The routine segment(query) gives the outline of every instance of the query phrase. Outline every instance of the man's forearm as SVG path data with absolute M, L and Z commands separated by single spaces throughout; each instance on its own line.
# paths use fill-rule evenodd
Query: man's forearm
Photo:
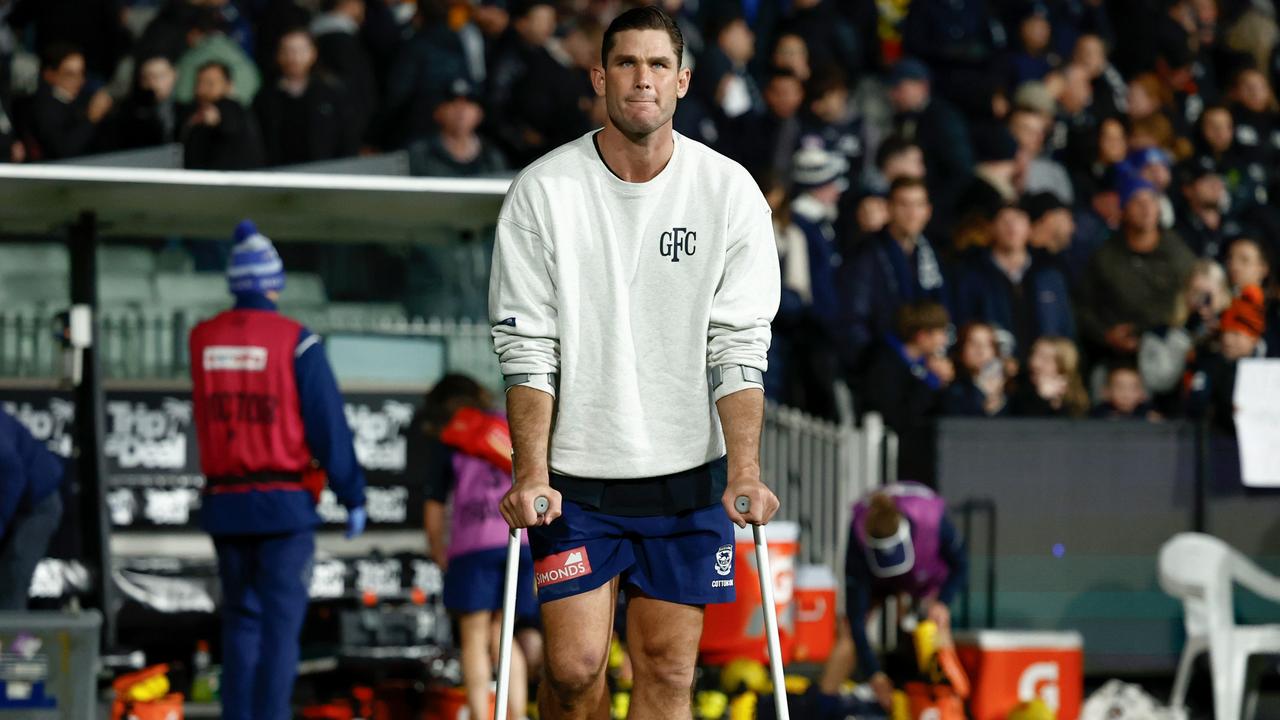
M 745 473 L 760 475 L 760 442 L 763 424 L 764 396 L 762 389 L 748 388 L 722 397 L 716 404 L 726 444 L 729 474 L 731 479 Z
M 514 480 L 518 483 L 529 480 L 546 482 L 549 475 L 549 441 L 554 404 L 554 398 L 547 393 L 528 387 L 516 386 L 509 389 L 506 394 L 507 413 L 514 456 Z

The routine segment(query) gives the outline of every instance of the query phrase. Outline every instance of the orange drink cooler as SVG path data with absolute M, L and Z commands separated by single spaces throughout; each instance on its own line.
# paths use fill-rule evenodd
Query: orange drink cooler
M 797 570 L 794 590 L 795 636 L 793 660 L 800 662 L 824 662 L 829 656 L 835 641 L 837 618 L 843 609 L 837 607 L 838 586 L 836 576 L 828 567 L 820 565 L 803 565 Z
M 749 659 L 768 663 L 768 652 L 753 534 L 749 528 L 735 528 L 735 544 L 732 550 L 736 600 L 732 603 L 707 605 L 704 619 L 704 627 L 699 647 L 703 662 L 715 665 L 725 664 L 736 659 Z M 799 528 L 795 522 L 773 521 L 766 526 L 779 630 L 779 639 L 784 663 L 791 660 L 795 639 L 793 597 Z M 717 571 L 721 562 L 717 559 Z
M 465 690 L 458 687 L 432 687 L 426 692 L 425 707 L 422 716 L 422 720 L 472 720 L 467 706 Z M 496 711 L 496 695 L 490 691 L 490 706 L 487 717 L 491 719 Z
M 955 637 L 959 657 L 972 682 L 971 711 L 974 720 L 1002 720 L 1021 702 L 1040 698 L 1057 716 L 1058 720 L 1078 720 L 1083 700 L 1083 639 L 1079 632 L 1003 631 L 958 632 Z

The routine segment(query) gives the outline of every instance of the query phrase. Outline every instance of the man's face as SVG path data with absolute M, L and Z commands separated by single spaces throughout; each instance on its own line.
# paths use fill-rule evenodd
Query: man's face
M 1113 165 L 1123 161 L 1128 151 L 1128 146 L 1124 128 L 1118 120 L 1108 118 L 1099 129 L 1099 146 L 1098 159 L 1109 165 Z
M 1240 102 L 1247 108 L 1254 112 L 1263 112 L 1267 111 L 1272 99 L 1271 90 L 1264 75 L 1256 70 L 1248 70 L 1241 75 L 1237 90 Z
M 1043 148 L 1047 121 L 1043 116 L 1033 112 L 1019 111 L 1014 114 L 1009 122 L 1009 130 L 1019 146 L 1020 151 L 1033 158 L 1039 155 Z
M 1155 193 L 1149 190 L 1142 190 L 1135 192 L 1123 209 L 1126 226 L 1136 231 L 1144 232 L 1153 230 L 1157 227 L 1159 218 L 1159 206 Z
M 1073 61 L 1084 69 L 1089 77 L 1097 77 L 1106 69 L 1106 56 L 1105 47 L 1101 39 L 1095 35 L 1083 35 L 1079 39 L 1074 50 Z
M 1226 194 L 1225 184 L 1217 174 L 1208 174 L 1197 179 L 1186 188 L 1187 198 L 1195 209 L 1207 210 L 1221 208 Z
M 48 69 L 44 71 L 43 75 L 46 82 L 67 96 L 73 98 L 79 95 L 85 83 L 85 63 L 83 55 L 76 53 L 67 56 L 56 69 Z
M 1167 190 L 1172 180 L 1172 176 L 1169 168 L 1161 162 L 1148 162 L 1142 168 L 1140 172 L 1141 176 L 1162 192 Z
M 1030 231 L 1030 224 L 1027 214 L 1019 208 L 1005 208 L 998 213 L 992 223 L 992 239 L 995 249 L 1007 252 L 1020 251 L 1026 248 Z
M 492 5 L 478 5 L 472 9 L 472 20 L 483 34 L 491 38 L 501 35 L 508 26 L 510 18 L 506 10 L 498 6 Z
M 526 43 L 535 47 L 540 47 L 546 44 L 554 34 L 556 22 L 556 12 L 553 6 L 545 4 L 541 4 L 532 8 L 522 17 L 516 20 L 516 29 Z
M 901 188 L 891 196 L 889 203 L 890 225 L 896 234 L 915 237 L 921 234 L 931 218 L 931 207 L 926 190 L 919 187 Z
M 1020 29 L 1020 34 L 1024 48 L 1031 53 L 1037 53 L 1043 50 L 1049 44 L 1051 29 L 1048 21 L 1043 15 L 1032 15 L 1023 20 Z
M 764 99 L 773 115 L 784 119 L 794 117 L 799 110 L 803 102 L 804 94 L 803 87 L 799 80 L 793 77 L 775 77 L 769 82 L 764 91 Z
M 1060 105 L 1069 113 L 1073 114 L 1081 111 L 1092 102 L 1093 97 L 1091 81 L 1086 71 L 1078 65 L 1070 65 L 1062 72 L 1063 88 L 1059 101 Z
M 913 177 L 922 179 L 926 178 L 926 168 L 922 150 L 916 146 L 912 146 L 901 152 L 887 159 L 882 172 L 887 182 L 891 183 L 901 177 Z
M 668 33 L 658 30 L 628 30 L 616 34 L 605 67 L 592 69 L 593 85 L 597 94 L 604 97 L 609 118 L 612 124 L 631 139 L 643 138 L 671 122 L 678 99 L 684 97 L 688 89 L 690 70 L 680 68 Z
M 806 43 L 799 35 L 789 34 L 782 36 L 777 42 L 773 57 L 774 65 L 790 69 L 794 73 L 803 78 L 807 78 L 810 71 L 808 49 Z
M 1224 109 L 1218 108 L 1206 112 L 1203 118 L 1203 136 L 1211 148 L 1216 152 L 1224 152 L 1230 147 L 1234 135 L 1233 121 L 1229 112 Z
M 573 64 L 578 68 L 589 71 L 595 64 L 598 57 L 598 48 L 585 33 L 577 28 L 563 38 L 562 47 L 572 60 Z
M 739 19 L 732 22 L 722 30 L 718 40 L 719 46 L 733 63 L 737 65 L 743 65 L 750 61 L 754 53 L 754 34 L 744 20 Z
M 483 119 L 483 112 L 480 106 L 473 100 L 463 97 L 458 97 L 441 104 L 435 111 L 434 118 L 444 133 L 448 135 L 461 135 L 473 133 Z
M 172 95 L 176 79 L 176 73 L 173 67 L 167 59 L 160 57 L 150 59 L 143 64 L 140 74 L 140 82 L 142 87 L 153 92 L 158 100 L 163 101 L 168 99 Z
M 221 69 L 216 67 L 211 67 L 200 71 L 196 79 L 195 92 L 195 99 L 202 104 L 213 104 L 227 97 L 231 89 L 231 84 Z
M 810 109 L 819 119 L 829 123 L 838 123 L 844 121 L 848 112 L 848 91 L 840 86 L 827 92 L 813 101 L 810 105 Z
M 1069 209 L 1063 208 L 1058 208 L 1045 213 L 1034 225 L 1036 233 L 1039 237 L 1043 249 L 1053 253 L 1063 252 L 1070 244 L 1075 231 L 1074 219 Z
M 286 35 L 281 39 L 277 56 L 283 78 L 291 80 L 301 80 L 307 78 L 316 61 L 317 53 L 314 45 L 309 35 L 299 32 L 294 32 Z
M 894 110 L 898 112 L 913 112 L 921 109 L 926 105 L 930 97 L 930 87 L 928 81 L 908 79 L 900 81 L 890 89 L 890 100 Z

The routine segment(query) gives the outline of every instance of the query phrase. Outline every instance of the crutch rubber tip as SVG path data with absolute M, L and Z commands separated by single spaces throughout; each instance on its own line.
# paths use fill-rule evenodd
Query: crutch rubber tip
M 535 499 L 534 506 L 535 510 L 538 515 L 543 515 L 549 510 L 549 500 L 544 496 L 540 496 Z
M 735 501 L 735 507 L 738 512 L 744 514 L 750 511 L 751 502 L 747 496 L 738 496 Z

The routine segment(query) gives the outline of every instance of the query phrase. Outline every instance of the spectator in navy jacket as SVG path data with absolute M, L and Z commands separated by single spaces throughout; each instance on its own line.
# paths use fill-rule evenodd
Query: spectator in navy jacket
M 844 178 L 845 162 L 841 155 L 816 147 L 797 151 L 793 165 L 792 183 L 797 194 L 790 207 L 790 217 L 793 225 L 804 235 L 808 277 L 808 302 L 777 323 L 787 336 L 785 341 L 790 350 L 783 361 L 786 368 L 785 393 L 789 404 L 821 417 L 836 419 L 837 413 L 832 390 L 837 376 L 838 363 L 832 341 L 836 333 L 839 304 L 836 286 L 836 274 L 843 261 L 834 226 L 840 198 L 847 186 Z
M 890 188 L 888 198 L 889 221 L 884 230 L 867 240 L 852 258 L 842 266 L 838 286 L 841 293 L 841 347 L 846 368 L 855 371 L 865 363 L 868 350 L 892 330 L 894 314 L 904 304 L 926 300 L 945 304 L 947 289 L 941 267 L 932 246 L 923 233 L 932 213 L 929 195 L 923 179 L 903 177 L 894 181 Z
M 943 211 L 949 211 L 972 170 L 973 152 L 965 119 L 950 102 L 934 96 L 929 69 L 917 59 L 905 58 L 894 65 L 889 78 L 889 100 L 894 113 L 893 124 L 894 133 L 908 142 L 918 145 L 923 151 L 927 168 L 928 190 L 934 205 Z
M 1030 224 L 1027 209 L 1009 204 L 997 211 L 991 223 L 992 247 L 976 249 L 966 259 L 956 277 L 954 296 L 957 323 L 981 321 L 992 324 L 999 333 L 1011 337 L 1015 355 L 1024 359 L 1036 338 L 1047 335 L 1075 338 L 1075 328 L 1068 283 L 1056 264 L 1046 257 L 1029 251 Z
M 0 409 L 0 611 L 25 611 L 32 576 L 38 563 L 44 556 L 51 538 L 59 526 L 63 510 L 59 489 L 64 475 L 63 462 L 35 439 L 27 429 L 12 416 Z

